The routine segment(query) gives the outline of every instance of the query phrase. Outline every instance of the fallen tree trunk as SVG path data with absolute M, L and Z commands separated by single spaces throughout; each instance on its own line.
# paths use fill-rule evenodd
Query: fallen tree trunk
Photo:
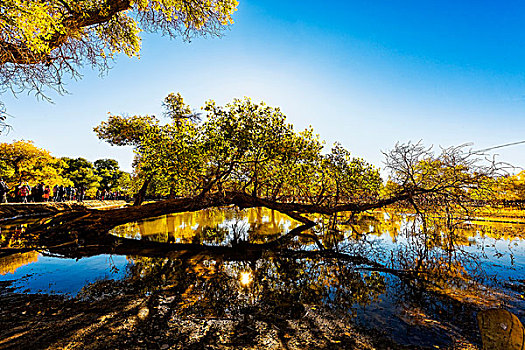
M 220 192 L 200 195 L 195 197 L 170 199 L 138 206 L 134 206 L 105 210 L 97 210 L 84 208 L 58 214 L 42 225 L 31 228 L 28 232 L 40 234 L 44 237 L 61 233 L 74 234 L 81 232 L 91 235 L 104 235 L 111 229 L 119 225 L 148 218 L 179 212 L 192 212 L 214 207 L 234 205 L 240 208 L 264 207 L 275 210 L 287 215 L 293 219 L 304 224 L 315 225 L 314 221 L 310 220 L 305 214 L 332 214 L 345 211 L 358 212 L 384 207 L 395 202 L 409 198 L 409 194 L 401 194 L 397 196 L 368 203 L 352 203 L 336 205 L 323 205 L 281 202 L 253 196 L 242 192 Z

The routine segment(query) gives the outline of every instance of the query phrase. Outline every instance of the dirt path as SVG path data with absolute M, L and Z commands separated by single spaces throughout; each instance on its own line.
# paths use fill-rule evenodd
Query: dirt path
M 8 203 L 0 204 L 0 219 L 12 218 L 15 217 L 37 215 L 49 215 L 64 211 L 71 210 L 100 209 L 104 209 L 117 208 L 126 205 L 126 201 L 116 200 L 101 201 L 97 200 L 88 200 L 81 203 L 74 201 L 70 201 L 57 203 L 53 202 L 43 203 Z

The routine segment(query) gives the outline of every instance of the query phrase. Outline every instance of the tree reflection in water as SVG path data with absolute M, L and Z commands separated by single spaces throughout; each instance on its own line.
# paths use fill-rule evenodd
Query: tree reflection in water
M 481 262 L 485 255 L 470 247 L 486 237 L 522 237 L 523 231 L 518 225 L 514 234 L 507 225 L 503 234 L 494 226 L 477 226 L 448 218 L 388 212 L 354 215 L 320 216 L 316 218 L 317 226 L 302 225 L 276 212 L 257 209 L 248 211 L 228 210 L 212 210 L 164 216 L 154 220 L 130 224 L 116 228 L 112 235 L 73 237 L 69 240 L 39 240 L 37 236 L 24 241 L 22 232 L 15 234 L 13 229 L 3 225 L 0 263 L 13 254 L 37 248 L 45 253 L 78 258 L 100 254 L 127 255 L 131 262 L 128 277 L 122 282 L 109 283 L 103 282 L 86 286 L 79 296 L 83 300 L 96 300 L 102 295 L 133 295 L 146 301 L 144 317 L 159 327 L 176 327 L 182 320 L 217 319 L 242 321 L 245 326 L 237 341 L 253 342 L 257 322 L 263 322 L 267 327 L 276 326 L 283 338 L 289 321 L 302 322 L 315 312 L 326 312 L 344 323 L 352 323 L 351 319 L 362 314 L 366 308 L 377 310 L 376 304 L 390 309 L 385 335 L 397 337 L 402 324 L 416 330 L 416 340 L 398 337 L 401 342 L 430 346 L 443 346 L 457 340 L 480 344 L 475 315 L 478 310 L 496 306 L 509 307 L 514 301 L 487 282 L 487 272 Z M 380 328 L 381 322 L 365 325 Z
M 141 292 L 154 294 L 160 292 L 164 295 L 172 298 L 172 306 L 182 315 L 200 317 L 233 317 L 248 312 L 252 314 L 258 313 L 299 317 L 306 312 L 304 305 L 322 305 L 336 311 L 346 313 L 354 308 L 356 303 L 365 305 L 377 299 L 385 290 L 384 276 L 374 273 L 358 273 L 349 264 L 331 259 L 316 260 L 310 259 L 294 259 L 270 256 L 254 262 L 229 262 L 204 259 L 200 260 L 184 261 L 171 259 L 134 257 L 130 280 Z M 248 272 L 252 279 L 247 283 L 243 283 L 242 276 Z

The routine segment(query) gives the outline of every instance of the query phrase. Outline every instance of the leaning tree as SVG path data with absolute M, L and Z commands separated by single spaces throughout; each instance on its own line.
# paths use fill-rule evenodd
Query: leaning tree
M 235 100 L 223 107 L 212 101 L 205 103 L 201 122 L 195 118 L 177 117 L 177 113 L 190 114 L 181 97 L 171 121 L 166 124 L 151 116 L 113 116 L 95 128 L 96 134 L 114 145 L 135 145 L 135 179 L 142 190 L 161 191 L 166 199 L 150 203 L 109 210 L 94 210 L 81 207 L 55 215 L 28 229 L 25 233 L 37 238 L 36 246 L 57 246 L 62 254 L 79 257 L 107 252 L 155 257 L 162 256 L 190 258 L 201 255 L 218 258 L 257 260 L 268 252 L 281 257 L 302 259 L 325 258 L 340 260 L 362 268 L 391 273 L 409 280 L 426 269 L 442 270 L 439 266 L 455 266 L 457 260 L 453 255 L 456 242 L 454 234 L 445 236 L 441 227 L 426 219 L 433 213 L 446 218 L 448 224 L 454 225 L 456 215 L 463 209 L 468 209 L 491 194 L 494 176 L 499 168 L 491 162 L 486 165 L 479 161 L 478 154 L 470 152 L 463 147 L 443 149 L 437 154 L 419 144 L 398 145 L 386 155 L 390 177 L 384 186 L 378 170 L 361 159 L 351 157 L 350 153 L 337 143 L 329 150 L 324 150 L 324 144 L 311 128 L 298 132 L 289 124 L 281 110 L 246 98 Z M 244 208 L 263 207 L 283 213 L 302 224 L 284 234 L 279 233 L 271 240 L 261 243 L 241 239 L 235 240 L 228 246 L 212 246 L 195 243 L 166 243 L 133 240 L 108 234 L 110 229 L 122 224 L 171 213 L 196 211 L 226 206 Z M 414 250 L 403 255 L 413 257 L 405 266 L 391 266 L 375 261 L 365 254 L 344 252 L 340 248 L 340 238 L 345 226 L 352 225 L 357 214 L 393 205 L 402 211 L 412 206 L 423 228 L 413 228 L 420 244 L 411 246 Z M 289 249 L 299 238 L 310 241 L 317 249 Z M 6 249 L 1 254 L 11 254 Z
M 283 213 L 307 225 L 315 225 L 309 214 L 318 214 L 332 217 L 332 227 L 337 230 L 337 213 L 358 213 L 398 203 L 410 204 L 419 212 L 433 208 L 444 210 L 463 207 L 469 198 L 479 198 L 490 193 L 491 181 L 498 169 L 494 164 L 486 166 L 478 162 L 478 155 L 470 153 L 461 147 L 446 149 L 436 154 L 418 144 L 397 145 L 387 156 L 387 168 L 391 170 L 390 179 L 384 187 L 377 168 L 360 159 L 351 157 L 349 152 L 336 143 L 329 152 L 324 150 L 324 144 L 311 128 L 296 132 L 280 109 L 246 99 L 237 99 L 225 106 L 219 106 L 213 101 L 207 102 L 203 109 L 204 117 L 202 121 L 191 118 L 173 118 L 168 124 L 161 124 L 159 120 L 150 116 L 113 116 L 95 128 L 97 135 L 115 145 L 135 145 L 135 174 L 143 195 L 146 189 L 159 191 L 168 199 L 149 204 L 106 211 L 91 211 L 80 213 L 81 221 L 71 220 L 66 224 L 67 230 L 79 231 L 92 230 L 102 232 L 122 223 L 173 212 L 192 211 L 228 205 L 235 205 L 242 208 L 253 207 L 266 207 Z M 74 219 L 75 213 L 66 213 Z M 154 181 L 155 189 L 148 185 Z

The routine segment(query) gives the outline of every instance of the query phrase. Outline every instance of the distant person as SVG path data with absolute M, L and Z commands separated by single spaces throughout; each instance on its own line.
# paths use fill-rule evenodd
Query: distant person
M 7 194 L 9 190 L 9 188 L 2 178 L 0 178 L 0 203 L 7 203 Z
M 43 201 L 44 187 L 44 183 L 39 183 L 41 184 L 37 184 L 33 189 L 33 198 L 34 202 L 41 202 Z
M 53 201 L 56 202 L 58 201 L 58 197 L 59 187 L 57 184 L 53 187 Z
M 64 201 L 66 201 L 70 200 L 71 192 L 71 186 L 67 186 L 65 189 L 65 197 Z
M 36 197 L 36 190 L 37 192 L 36 186 L 32 186 L 34 187 L 30 188 L 29 195 L 27 197 L 27 201 L 30 202 L 34 202 Z
M 43 196 L 43 200 L 44 202 L 48 202 L 50 198 L 51 189 L 50 189 L 49 185 L 46 185 L 44 189 Z
M 63 185 L 60 185 L 58 189 L 58 191 L 57 202 L 61 202 L 64 201 L 65 189 Z
M 44 182 L 41 182 L 39 186 L 39 190 L 40 202 L 43 202 L 44 200 L 45 185 Z
M 83 185 L 82 185 L 78 188 L 77 193 L 77 201 L 79 202 L 83 202 L 85 193 L 85 189 Z
M 26 184 L 22 184 L 22 183 L 19 185 L 18 194 L 21 199 L 22 204 L 23 203 L 27 203 L 28 201 L 28 197 L 30 194 L 30 186 Z

